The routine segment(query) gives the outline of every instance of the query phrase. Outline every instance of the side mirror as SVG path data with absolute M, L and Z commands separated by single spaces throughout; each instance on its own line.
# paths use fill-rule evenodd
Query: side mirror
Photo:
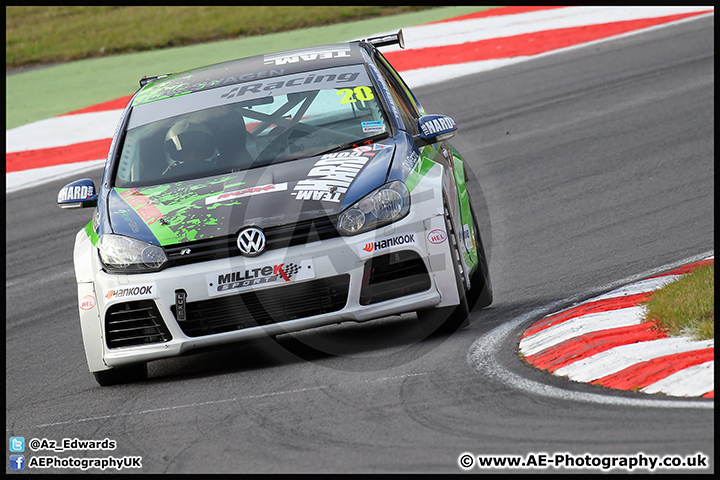
M 69 209 L 95 207 L 97 204 L 98 193 L 92 180 L 86 177 L 85 179 L 77 180 L 65 186 L 58 192 L 57 203 L 60 208 Z
M 444 115 L 439 115 L 434 114 L 422 116 L 418 119 L 419 135 L 414 138 L 423 145 L 427 145 L 452 138 L 457 132 L 457 126 L 452 118 Z

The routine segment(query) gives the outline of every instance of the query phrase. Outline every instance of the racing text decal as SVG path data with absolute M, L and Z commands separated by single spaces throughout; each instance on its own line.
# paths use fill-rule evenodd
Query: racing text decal
M 294 188 L 295 192 L 290 194 L 295 196 L 296 200 L 318 200 L 338 203 L 354 179 L 370 158 L 354 152 L 341 152 L 339 153 L 332 153 L 321 156 L 319 161 L 315 163 L 315 167 L 308 172 L 308 179 L 300 180 Z
M 313 86 L 323 88 L 331 88 L 336 85 L 343 84 L 355 81 L 359 77 L 362 72 L 357 69 L 345 68 L 347 69 L 328 69 L 328 73 L 322 74 L 312 73 L 291 75 L 261 82 L 251 83 L 247 83 L 232 88 L 228 91 L 221 89 L 220 99 L 240 99 L 248 94 L 252 94 L 246 99 L 256 98 L 267 94 L 265 92 L 281 90 L 280 94 L 293 91 L 301 91 L 308 88 L 303 86 L 312 84 Z

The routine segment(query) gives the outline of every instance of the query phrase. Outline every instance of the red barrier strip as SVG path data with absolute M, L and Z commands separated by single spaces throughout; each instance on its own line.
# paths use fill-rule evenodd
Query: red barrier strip
M 111 143 L 111 139 L 104 139 L 100 140 L 80 143 L 68 146 L 17 152 L 6 154 L 6 173 L 57 165 L 104 159 L 107 157 L 109 149 Z
M 580 316 L 594 313 L 598 313 L 610 311 L 637 306 L 640 303 L 649 300 L 653 292 L 645 292 L 637 294 L 622 296 L 586 303 L 549 317 L 537 322 L 527 329 L 521 337 L 524 338 L 539 332 L 550 327 Z
M 463 63 L 471 61 L 495 58 L 506 58 L 514 56 L 528 56 L 595 40 L 684 18 L 712 12 L 708 11 L 667 16 L 663 17 L 547 31 L 449 46 L 393 52 L 385 54 L 396 68 L 401 71 L 439 65 Z M 10 153 L 6 155 L 6 173 L 47 166 L 95 160 L 106 157 L 110 139 L 87 142 L 69 146 Z M 69 115 L 125 108 L 131 96 L 128 96 L 65 114 Z M 486 15 L 504 15 L 526 11 L 531 11 L 533 7 L 507 7 L 478 13 L 479 16 Z M 517 8 L 517 11 L 507 10 Z
M 714 264 L 714 258 L 706 259 L 691 263 L 677 268 L 661 274 L 649 278 L 656 278 L 671 275 L 683 275 L 691 272 L 697 268 L 703 266 Z
M 611 388 L 626 390 L 643 388 L 684 369 L 714 360 L 714 347 L 685 352 L 659 357 L 633 365 L 613 374 L 598 379 L 592 383 Z
M 124 109 L 132 97 L 132 95 L 124 97 L 85 108 L 64 114 L 59 116 L 73 115 L 78 114 L 100 112 L 104 111 Z
M 658 329 L 654 322 L 645 322 L 638 324 L 593 332 L 569 339 L 525 358 L 530 363 L 541 369 L 546 369 L 551 372 L 575 362 L 613 348 L 638 342 L 656 340 L 668 337 L 667 333 Z
M 592 313 L 596 313 L 604 311 L 610 311 L 635 306 L 650 299 L 654 292 L 646 292 L 638 294 L 616 297 L 595 302 L 591 302 L 577 306 L 559 314 L 546 318 L 534 324 L 523 333 L 522 338 L 527 337 L 552 326 L 576 317 Z M 714 258 L 710 258 L 691 263 L 649 278 L 658 278 L 673 275 L 681 275 L 689 273 L 699 267 L 707 265 L 714 264 Z
M 431 24 L 435 24 L 466 20 L 486 17 L 511 15 L 539 11 L 563 8 L 567 8 L 567 6 L 509 6 L 507 7 L 500 7 L 451 18 L 428 23 Z
M 696 12 L 653 18 L 558 29 L 464 43 L 464 44 L 387 52 L 385 56 L 396 69 L 400 71 L 485 60 L 537 55 L 542 53 L 654 26 L 706 13 L 713 12 L 709 10 L 705 12 Z

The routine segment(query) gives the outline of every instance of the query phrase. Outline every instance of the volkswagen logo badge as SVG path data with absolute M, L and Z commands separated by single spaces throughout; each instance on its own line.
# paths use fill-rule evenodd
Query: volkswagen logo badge
M 260 229 L 253 227 L 249 227 L 242 230 L 239 234 L 237 240 L 237 245 L 242 254 L 248 256 L 256 256 L 262 253 L 265 249 L 266 243 L 266 239 L 263 233 Z

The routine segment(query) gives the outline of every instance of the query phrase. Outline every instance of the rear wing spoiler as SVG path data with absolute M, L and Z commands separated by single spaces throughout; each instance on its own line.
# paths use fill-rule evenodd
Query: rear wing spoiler
M 380 47 L 398 44 L 400 48 L 405 49 L 405 44 L 402 29 L 397 32 L 398 33 L 364 39 L 362 41 L 372 44 L 376 47 Z M 166 77 L 171 74 L 166 74 L 157 76 L 149 77 L 146 76 L 140 79 L 139 83 L 141 87 L 156 80 Z
M 363 41 L 371 44 L 376 47 L 380 47 L 397 44 L 400 48 L 405 49 L 405 44 L 402 29 L 401 29 L 395 34 L 390 34 L 382 36 L 363 39 Z
M 172 74 L 164 74 L 166 75 L 162 75 L 150 77 L 145 76 L 141 78 L 139 82 L 141 87 L 145 86 L 147 84 L 159 79 L 164 78 Z

